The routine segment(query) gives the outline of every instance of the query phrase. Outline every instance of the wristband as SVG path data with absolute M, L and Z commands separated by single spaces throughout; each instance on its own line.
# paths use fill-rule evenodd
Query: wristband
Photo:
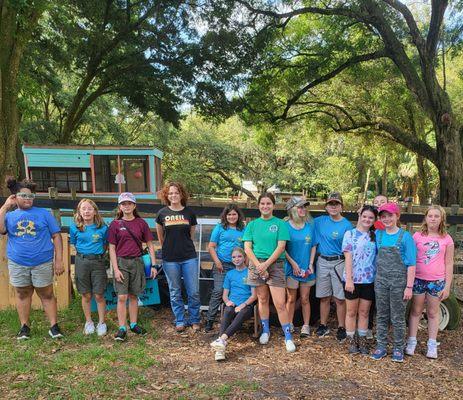
M 413 286 L 406 286 L 407 289 L 413 289 Z

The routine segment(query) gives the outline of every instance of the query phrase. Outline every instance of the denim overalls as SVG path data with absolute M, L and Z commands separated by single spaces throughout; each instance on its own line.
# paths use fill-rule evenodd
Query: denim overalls
M 393 331 L 393 348 L 403 350 L 406 326 L 405 318 L 406 304 L 407 302 L 403 300 L 404 293 L 407 283 L 407 268 L 402 259 L 400 249 L 400 245 L 405 231 L 401 228 L 397 243 L 393 246 L 388 246 L 380 247 L 382 242 L 384 231 L 377 231 L 378 237 L 377 273 L 375 283 L 376 304 L 377 312 L 377 347 L 386 349 L 389 323 L 391 323 Z

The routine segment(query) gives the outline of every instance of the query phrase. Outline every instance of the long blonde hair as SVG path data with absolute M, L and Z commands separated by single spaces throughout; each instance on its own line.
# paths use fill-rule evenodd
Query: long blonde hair
M 438 205 L 432 205 L 425 211 L 423 222 L 421 226 L 421 232 L 422 234 L 427 236 L 429 234 L 428 227 L 426 222 L 426 218 L 430 210 L 437 210 L 440 212 L 441 216 L 441 220 L 438 228 L 438 232 L 440 236 L 444 236 L 447 234 L 446 225 L 446 212 L 444 208 L 442 206 Z
M 99 210 L 97 206 L 94 201 L 90 199 L 84 198 L 78 204 L 76 210 L 74 214 L 74 220 L 77 228 L 82 232 L 84 231 L 85 226 L 84 221 L 80 212 L 81 207 L 84 202 L 88 202 L 93 208 L 95 211 L 94 221 L 97 228 L 99 228 L 104 225 L 104 222 L 99 212 Z
M 305 217 L 300 217 L 297 212 L 297 207 L 294 206 L 288 210 L 288 218 L 284 220 L 289 220 L 294 222 L 294 223 L 303 225 L 307 222 L 311 221 L 312 217 L 308 209 Z

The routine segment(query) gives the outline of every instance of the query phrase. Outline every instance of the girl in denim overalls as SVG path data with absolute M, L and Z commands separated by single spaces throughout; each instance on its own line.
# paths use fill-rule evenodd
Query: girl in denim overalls
M 411 299 L 415 273 L 416 259 L 416 246 L 410 233 L 398 227 L 400 212 L 398 205 L 394 203 L 387 203 L 379 208 L 379 216 L 385 226 L 385 230 L 377 231 L 376 240 L 378 250 L 377 261 L 377 273 L 375 283 L 375 287 L 377 314 L 377 346 L 371 358 L 378 361 L 387 355 L 387 339 L 389 323 L 393 331 L 393 344 L 392 361 L 403 362 L 403 353 L 406 324 L 405 320 L 406 302 Z

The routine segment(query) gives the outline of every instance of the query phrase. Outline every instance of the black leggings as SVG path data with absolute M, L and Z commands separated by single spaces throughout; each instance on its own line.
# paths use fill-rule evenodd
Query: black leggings
M 252 305 L 247 305 L 238 313 L 235 312 L 235 306 L 231 307 L 225 306 L 220 328 L 220 335 L 225 334 L 230 337 L 237 332 L 241 327 L 243 322 L 249 319 L 253 316 L 254 306 Z

